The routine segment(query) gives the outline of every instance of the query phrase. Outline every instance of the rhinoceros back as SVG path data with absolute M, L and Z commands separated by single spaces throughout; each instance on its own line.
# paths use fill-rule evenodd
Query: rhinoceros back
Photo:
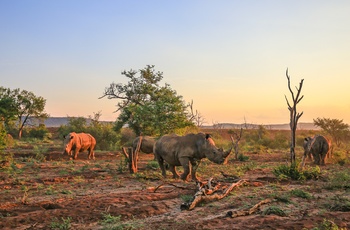
M 160 138 L 155 144 L 154 149 L 154 153 L 164 159 L 169 164 L 178 166 L 180 165 L 179 158 L 184 157 L 193 157 L 199 159 L 206 157 L 202 156 L 199 151 L 199 147 L 205 139 L 205 135 L 201 133 L 199 134 L 189 134 L 185 136 L 170 135 L 166 135 Z
M 78 141 L 80 141 L 81 151 L 84 151 L 92 147 L 92 148 L 96 145 L 96 141 L 94 137 L 90 134 L 86 133 L 77 133 Z

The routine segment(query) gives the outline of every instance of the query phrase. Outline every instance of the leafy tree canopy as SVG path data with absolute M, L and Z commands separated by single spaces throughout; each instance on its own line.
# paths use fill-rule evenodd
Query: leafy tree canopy
M 26 90 L 20 90 L 19 88 L 12 90 L 8 88 L 0 87 L 0 116 L 4 121 L 4 123 L 8 125 L 13 120 L 17 120 L 18 128 L 18 137 L 21 138 L 24 126 L 30 122 L 32 118 L 46 118 L 50 115 L 44 112 L 46 101 L 43 97 L 37 96 L 33 93 Z
M 342 122 L 344 121 L 339 119 L 322 118 L 318 118 L 313 120 L 314 121 L 314 125 L 319 127 L 332 137 L 333 141 L 338 145 L 341 143 L 342 139 L 349 135 L 349 125 Z
M 118 83 L 111 83 L 109 87 L 106 88 L 101 98 L 106 97 L 109 99 L 118 99 L 117 108 L 116 112 L 120 110 L 120 113 L 115 124 L 115 128 L 119 130 L 126 124 L 137 134 L 159 136 L 168 133 L 174 132 L 176 129 L 194 125 L 191 119 L 193 117 L 187 110 L 190 105 L 186 105 L 181 96 L 177 95 L 176 91 L 172 89 L 168 83 L 163 86 L 158 85 L 163 78 L 163 73 L 155 71 L 154 66 L 149 65 L 138 71 L 133 70 L 127 71 L 123 71 L 122 74 L 130 80 L 126 84 Z

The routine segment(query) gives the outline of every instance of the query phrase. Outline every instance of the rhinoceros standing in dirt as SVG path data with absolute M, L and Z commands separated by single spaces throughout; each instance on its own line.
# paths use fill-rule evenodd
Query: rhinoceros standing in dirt
M 140 149 L 138 149 L 144 153 L 148 154 L 153 153 L 153 149 L 155 142 L 156 141 L 154 137 L 146 136 L 138 136 L 140 137 L 136 137 L 133 141 L 133 151 L 134 153 L 137 149 L 141 138 L 141 142 Z
M 74 159 L 78 159 L 77 158 L 79 152 L 88 151 L 88 158 L 91 159 L 95 159 L 94 153 L 94 149 L 96 145 L 96 141 L 94 137 L 91 135 L 87 133 L 78 133 L 72 132 L 65 136 L 64 137 L 64 153 L 69 154 L 67 155 L 72 155 L 72 154 L 74 150 Z
M 327 155 L 330 149 L 330 143 L 324 136 L 320 135 L 316 135 L 313 137 L 307 137 L 304 139 L 304 143 L 303 145 L 304 149 L 304 153 L 302 161 L 302 165 L 303 167 L 305 163 L 305 159 L 308 155 L 310 159 L 312 154 L 314 159 L 314 163 L 318 165 L 324 165 L 325 163 L 325 158 Z
M 192 168 L 191 172 L 192 180 L 198 181 L 196 175 L 196 171 L 200 162 L 201 158 L 208 158 L 209 160 L 218 164 L 222 164 L 230 153 L 232 148 L 226 152 L 216 147 L 213 140 L 211 139 L 210 135 L 202 133 L 196 134 L 189 134 L 185 136 L 170 135 L 166 135 L 162 137 L 155 143 L 153 151 L 162 171 L 162 175 L 166 178 L 166 173 L 164 163 L 165 160 L 169 165 L 169 169 L 172 173 L 174 178 L 179 178 L 179 176 L 176 171 L 175 166 L 182 166 L 184 169 L 184 171 L 180 178 L 183 180 L 186 180 L 188 175 L 190 171 L 190 167 Z

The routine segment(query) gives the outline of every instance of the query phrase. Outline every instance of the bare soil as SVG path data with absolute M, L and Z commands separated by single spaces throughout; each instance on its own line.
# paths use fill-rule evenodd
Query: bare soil
M 273 168 L 288 161 L 288 153 L 280 152 L 261 154 L 246 153 L 250 160 L 244 162 L 230 159 L 227 165 L 217 165 L 206 160 L 199 166 L 198 176 L 204 181 L 212 177 L 224 184 L 230 184 L 229 178 L 235 176 L 251 181 L 248 185 L 234 189 L 228 196 L 221 200 L 201 204 L 192 211 L 181 210 L 180 207 L 185 199 L 194 195 L 196 187 L 194 182 L 186 182 L 171 179 L 170 172 L 165 180 L 161 176 L 160 170 L 151 164 L 154 155 L 139 154 L 138 173 L 130 174 L 125 164 L 124 156 L 117 152 L 95 152 L 96 160 L 87 160 L 87 153 L 81 153 L 75 162 L 62 155 L 60 149 L 50 148 L 46 154 L 46 161 L 40 162 L 33 160 L 36 155 L 33 149 L 13 151 L 17 163 L 10 165 L 6 162 L 2 162 L 0 173 L 0 229 L 42 229 L 59 228 L 64 229 L 65 223 L 69 223 L 71 229 L 231 229 L 311 229 L 325 227 L 325 220 L 329 224 L 333 223 L 344 229 L 350 229 L 350 212 L 338 203 L 350 200 L 350 192 L 343 189 L 333 190 L 326 189 L 329 182 L 328 173 L 344 170 L 347 166 L 332 164 L 321 166 L 322 175 L 318 180 L 298 181 L 278 181 L 272 172 Z M 228 211 L 247 210 L 265 198 L 288 197 L 288 202 L 278 199 L 262 206 L 258 212 L 245 216 L 233 218 L 227 216 Z M 304 198 L 291 195 L 291 190 L 301 190 L 309 193 L 312 197 Z M 120 216 L 120 222 L 107 223 L 108 216 Z M 267 210 L 279 209 L 283 213 L 277 214 Z

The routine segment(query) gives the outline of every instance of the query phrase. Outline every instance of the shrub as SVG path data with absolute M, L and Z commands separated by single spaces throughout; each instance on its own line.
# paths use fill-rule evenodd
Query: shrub
M 249 157 L 244 155 L 242 153 L 238 155 L 238 160 L 241 161 L 248 161 L 249 159 Z
M 30 128 L 31 129 L 26 129 L 26 134 L 24 135 L 30 138 L 44 139 L 46 138 L 50 139 L 51 138 L 51 134 L 48 130 L 44 124 L 40 124 L 38 127 Z
M 284 179 L 301 180 L 310 179 L 318 179 L 318 178 L 320 174 L 320 169 L 318 166 L 314 167 L 310 167 L 304 170 L 300 170 L 298 169 L 298 165 L 297 163 L 293 163 L 290 165 L 285 164 L 277 166 L 273 169 L 273 173 L 277 178 L 281 180 Z
M 306 199 L 310 199 L 312 197 L 310 193 L 304 191 L 299 189 L 294 189 L 289 192 L 294 196 Z
M 330 190 L 339 189 L 349 189 L 350 187 L 350 171 L 349 169 L 347 170 L 339 171 L 335 173 L 329 177 L 329 181 L 326 185 L 325 188 Z
M 54 218 L 50 225 L 51 228 L 54 229 L 67 230 L 71 228 L 71 217 L 67 217 L 66 219 L 62 217 L 62 221 L 60 221 L 56 218 Z

